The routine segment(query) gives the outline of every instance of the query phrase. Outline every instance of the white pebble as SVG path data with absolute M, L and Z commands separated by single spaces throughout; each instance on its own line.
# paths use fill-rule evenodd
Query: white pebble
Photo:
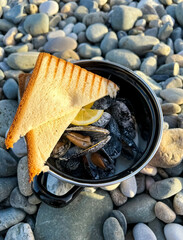
M 69 2 L 65 4 L 64 5 L 61 9 L 61 13 L 65 13 L 69 15 L 70 15 L 75 11 L 78 6 L 75 2 Z
M 173 19 L 170 15 L 166 14 L 168 15 L 164 15 L 161 19 L 163 24 L 164 24 L 168 22 L 169 22 L 172 27 L 174 26 L 175 22 L 174 17 Z
M 164 232 L 166 239 L 167 240 L 182 240 L 183 238 L 183 226 L 179 224 L 175 223 L 169 223 L 171 224 L 167 224 L 164 228 Z
M 108 191 L 112 191 L 116 189 L 120 184 L 121 183 L 116 183 L 118 184 L 115 184 L 107 186 L 101 187 L 101 189 Z
M 137 223 L 133 229 L 133 232 L 134 240 L 157 240 L 157 239 L 154 233 L 153 232 L 146 224 L 142 223 L 138 223 L 138 225 Z
M 137 191 L 137 183 L 134 175 L 133 177 L 131 177 L 128 179 L 122 182 L 121 181 L 120 188 L 121 192 L 127 197 L 132 198 L 136 195 Z
M 145 27 L 146 25 L 146 20 L 144 19 L 140 19 L 136 21 L 135 26 L 138 27 L 140 26 Z
M 4 57 L 4 50 L 1 46 L 0 48 L 0 61 L 2 61 Z
M 65 32 L 62 30 L 56 30 L 58 31 L 49 32 L 47 36 L 47 38 L 48 40 L 59 37 L 65 37 Z
M 63 29 L 63 30 L 65 33 L 67 35 L 71 33 L 73 29 L 74 25 L 73 23 L 70 23 L 66 25 Z
M 18 29 L 15 27 L 11 28 L 5 35 L 3 41 L 6 46 L 11 45 L 15 45 L 16 42 L 15 42 L 14 38 L 17 33 L 18 33 Z
M 181 191 L 175 195 L 173 201 L 173 206 L 176 213 L 176 214 L 181 215 L 183 215 L 183 191 Z
M 58 14 L 59 7 L 58 3 L 54 1 L 49 1 L 41 3 L 39 7 L 39 12 L 41 13 L 45 13 L 49 15 L 47 16 L 51 16 L 56 14 L 57 12 Z
M 31 34 L 27 34 L 23 37 L 22 37 L 21 41 L 24 43 L 30 42 L 32 39 L 32 35 Z
M 157 168 L 149 165 L 145 165 L 147 166 L 143 168 L 140 172 L 147 175 L 154 176 L 157 174 Z

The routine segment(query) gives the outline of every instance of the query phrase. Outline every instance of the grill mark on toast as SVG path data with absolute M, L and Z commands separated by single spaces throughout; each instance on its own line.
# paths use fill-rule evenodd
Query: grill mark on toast
M 74 65 L 72 63 L 71 67 L 72 66 L 70 73 L 70 75 L 67 87 L 65 88 L 68 89 L 69 88 L 71 81 L 74 69 Z
M 86 85 L 88 75 L 88 71 L 87 71 L 85 76 L 83 89 L 82 90 L 82 94 L 84 92 Z
M 100 90 L 102 81 L 102 77 L 100 77 L 100 80 L 98 88 L 97 95 L 99 95 Z
M 46 68 L 45 75 L 45 78 L 48 73 L 50 63 L 52 59 L 52 56 L 50 55 L 47 57 L 49 58 L 48 61 Z
M 62 83 L 63 78 L 65 74 L 67 62 L 62 60 L 59 60 L 64 63 L 62 74 L 60 83 Z
M 54 74 L 53 78 L 55 79 L 55 78 L 57 71 L 59 63 L 59 59 L 56 59 L 56 63 L 55 67 Z
M 93 91 L 94 81 L 95 75 L 93 73 L 93 76 L 90 90 L 90 99 Z
M 81 73 L 81 68 L 79 68 L 79 71 L 77 79 L 75 88 L 73 89 L 76 90 L 78 85 Z

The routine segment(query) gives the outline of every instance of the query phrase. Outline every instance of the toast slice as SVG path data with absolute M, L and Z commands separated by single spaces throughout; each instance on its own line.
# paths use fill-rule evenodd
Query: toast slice
M 13 145 L 21 136 L 25 136 L 27 132 L 38 127 L 47 122 L 60 118 L 68 113 L 75 112 L 82 107 L 107 95 L 114 97 L 119 89 L 113 82 L 105 78 L 99 76 L 71 63 L 46 53 L 40 53 L 35 67 L 32 74 L 29 82 L 21 100 L 12 124 L 8 133 L 5 143 L 7 148 L 13 147 Z M 75 118 L 73 114 L 73 119 L 69 119 L 72 121 Z
M 39 174 L 43 169 L 45 163 L 50 156 L 50 154 L 63 133 L 73 119 L 77 115 L 80 110 L 81 109 L 77 109 L 67 114 L 62 117 L 55 120 L 53 120 L 41 125 L 38 127 L 29 131 L 26 135 L 26 139 L 28 151 L 28 161 L 29 177 L 29 181 L 32 181 L 34 176 Z M 21 74 L 19 77 L 19 85 L 20 97 L 22 98 L 24 92 L 31 76 L 31 74 Z

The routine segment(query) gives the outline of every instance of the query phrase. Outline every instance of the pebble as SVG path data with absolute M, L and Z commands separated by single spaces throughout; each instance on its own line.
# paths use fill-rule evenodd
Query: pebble
M 175 19 L 173 18 L 171 18 L 173 17 L 168 14 L 164 15 L 161 19 L 163 24 L 168 23 L 166 22 L 171 23 L 169 24 L 173 27 L 175 23 Z
M 37 206 L 35 205 L 33 205 L 29 203 L 27 198 L 21 194 L 18 188 L 17 186 L 16 189 L 15 187 L 11 193 L 10 198 L 10 203 L 12 207 L 16 208 L 21 209 L 27 213 L 31 215 L 32 214 L 36 213 L 37 209 Z
M 21 40 L 23 43 L 27 43 L 31 41 L 32 40 L 32 36 L 30 34 L 26 34 L 24 37 L 23 36 Z
M 63 29 L 63 30 L 65 34 L 66 35 L 70 34 L 72 31 L 74 27 L 74 24 L 72 23 L 70 23 L 66 25 Z
M 81 23 L 83 19 L 86 15 L 90 15 L 88 13 L 88 9 L 87 8 L 83 6 L 80 6 L 75 10 L 74 15 L 78 20 L 79 21 L 81 21 Z M 84 22 L 83 22 L 84 24 L 86 23 Z
M 151 185 L 150 189 L 149 190 L 150 195 L 154 198 L 158 200 L 166 199 L 176 194 L 180 191 L 182 190 L 183 178 L 177 177 L 173 177 L 171 178 L 165 179 L 158 181 Z
M 60 52 L 55 53 L 54 55 L 60 58 L 67 60 L 71 59 L 74 60 L 79 60 L 80 58 L 78 54 L 74 51 L 70 49 Z
M 28 52 L 28 45 L 27 44 L 23 44 L 25 45 L 13 46 L 11 45 L 7 46 L 4 48 L 5 52 L 9 53 L 22 52 Z
M 142 72 L 140 71 L 135 71 L 135 73 L 143 79 L 151 88 L 158 96 L 159 94 L 162 89 L 161 85 L 155 81 L 153 79 Z
M 160 92 L 160 96 L 168 102 L 170 102 L 175 103 L 179 105 L 183 104 L 183 89 L 177 88 L 167 88 L 169 89 L 165 89 L 161 91 Z
M 179 224 L 175 223 L 169 223 L 171 224 L 167 224 L 164 229 L 164 233 L 166 238 L 166 240 L 182 240 L 183 232 L 183 226 Z
M 159 202 L 156 203 L 155 207 L 155 211 L 156 217 L 165 223 L 169 223 L 174 222 L 174 221 L 176 217 L 176 216 L 175 212 L 170 209 L 165 203 L 159 201 Z
M 25 212 L 19 209 L 11 208 L 5 208 L 7 209 L 0 210 L 0 231 L 2 231 L 9 228 L 10 227 L 20 222 L 24 219 L 26 214 L 25 213 Z
M 2 70 L 0 70 L 0 81 L 4 79 L 5 76 Z
M 41 203 L 41 200 L 34 194 L 32 194 L 32 195 L 28 197 L 28 202 L 31 204 L 36 205 Z
M 7 64 L 13 69 L 18 70 L 29 71 L 33 69 L 36 63 L 39 52 L 19 52 L 21 53 L 17 52 L 19 53 L 13 53 L 8 56 L 7 60 Z M 24 59 L 24 61 L 21 60 Z
M 9 78 L 9 80 L 8 78 L 3 86 L 3 92 L 5 96 L 9 99 L 15 99 L 17 98 L 18 90 L 18 85 L 16 81 L 12 78 Z
M 90 13 L 84 16 L 83 21 L 83 23 L 87 26 L 91 25 L 92 24 L 98 23 L 105 24 L 108 19 L 108 14 L 101 12 L 96 12 L 94 13 Z
M 173 207 L 175 211 L 175 212 L 177 215 L 181 215 L 182 217 L 183 213 L 183 191 L 181 191 L 175 195 L 173 201 Z
M 77 3 L 73 2 L 69 2 L 65 4 L 61 9 L 61 13 L 66 13 L 68 15 L 72 15 L 77 8 L 78 7 Z
M 33 4 L 29 4 L 25 6 L 25 10 L 27 14 L 36 14 L 38 12 L 38 8 L 37 5 Z
M 134 25 L 137 19 L 142 16 L 142 12 L 140 9 L 127 6 L 125 6 L 121 5 L 121 6 L 115 8 L 111 15 L 111 25 L 113 29 L 118 31 L 121 30 L 127 31 L 131 29 Z
M 157 38 L 150 36 L 143 36 L 138 35 L 134 36 L 127 36 L 120 39 L 119 44 L 119 48 L 124 48 L 129 50 L 135 53 L 139 56 L 143 55 L 147 52 L 152 50 L 153 46 L 159 44 L 159 40 Z
M 27 156 L 26 156 L 22 158 L 21 158 L 18 163 L 17 174 L 18 184 L 20 192 L 23 196 L 30 196 L 33 192 L 31 187 L 31 183 L 29 183 L 29 179 L 28 168 Z
M 122 194 L 119 188 L 116 189 L 110 192 L 111 197 L 114 204 L 119 207 L 120 206 L 121 206 L 125 203 L 127 202 L 128 198 Z
M 164 41 L 170 36 L 173 31 L 173 29 L 172 25 L 168 22 L 166 23 L 161 27 L 160 28 L 158 34 L 158 38 L 163 41 Z
M 49 29 L 49 20 L 48 15 L 47 15 L 44 13 L 35 13 L 37 14 L 28 15 L 24 22 L 24 28 L 26 32 L 31 34 L 33 37 L 39 35 L 39 34 L 43 34 L 48 33 Z
M 115 183 L 117 184 L 113 184 L 108 186 L 101 187 L 101 189 L 103 189 L 107 191 L 112 191 L 116 189 L 117 189 L 117 187 L 121 184 L 119 183 Z
M 153 231 L 157 238 L 157 240 L 166 240 L 164 234 L 164 228 L 165 224 L 157 218 L 156 217 L 153 221 L 148 223 L 148 225 L 152 231 Z
M 4 137 L 12 122 L 18 106 L 17 101 L 11 100 L 1 100 L 0 103 L 0 136 Z
M 86 36 L 89 41 L 93 43 L 100 42 L 108 31 L 108 28 L 103 24 L 100 23 L 96 23 L 91 25 L 87 28 L 86 32 Z
M 168 56 L 166 60 L 167 65 L 169 63 L 177 62 L 179 65 L 179 67 L 183 67 L 183 56 L 182 56 L 178 54 L 175 54 Z
M 155 176 L 157 173 L 157 168 L 152 166 L 149 164 L 145 166 L 140 172 L 146 175 L 153 176 Z
M 57 2 L 53 1 L 47 1 L 42 3 L 41 3 L 39 7 L 39 11 L 40 13 L 44 13 L 48 15 L 48 16 L 52 16 L 56 14 L 58 12 L 59 8 L 59 6 Z
M 174 43 L 174 47 L 175 53 L 178 53 L 182 51 L 183 49 L 183 40 L 179 38 L 175 40 Z
M 119 240 L 117 239 L 125 240 L 125 238 L 123 230 L 120 225 L 117 219 L 113 217 L 110 217 L 106 219 L 104 223 L 103 228 L 104 239 L 107 240 Z
M 50 29 L 53 28 L 54 28 L 58 25 L 61 20 L 61 16 L 57 14 L 58 15 L 53 16 L 50 20 L 49 25 Z
M 122 181 L 120 185 L 120 189 L 124 196 L 125 195 L 127 197 L 132 198 L 136 195 L 137 191 L 137 185 L 136 181 L 135 176 L 131 177 L 129 179 Z
M 183 8 L 183 2 L 180 2 L 175 8 L 175 12 L 176 18 L 178 22 L 181 26 L 182 28 L 183 26 L 183 20 L 182 16 Z
M 16 172 L 17 162 L 8 152 L 1 148 L 0 149 L 0 161 L 1 165 L 0 170 L 0 177 L 8 177 L 16 175 Z
M 143 174 L 139 173 L 134 177 L 136 178 L 137 186 L 137 194 L 143 193 L 145 190 L 145 175 Z
M 9 29 L 9 31 L 4 35 L 3 42 L 6 46 L 11 45 L 15 45 L 15 40 L 14 39 L 15 35 L 19 32 L 18 31 L 16 27 L 12 27 L 14 28 Z
M 174 128 L 178 128 L 178 118 L 177 114 L 173 114 L 175 115 L 165 115 L 164 117 L 164 121 L 168 123 L 170 129 Z
M 171 88 L 182 88 L 183 84 L 182 81 L 179 76 L 176 76 L 169 78 L 164 81 L 162 86 L 164 86 L 162 87 L 166 89 Z
M 80 57 L 83 58 L 89 59 L 94 57 L 97 56 L 101 56 L 102 54 L 100 48 L 96 46 L 93 46 L 87 43 L 83 43 L 79 45 L 77 50 Z
M 117 219 L 123 230 L 124 234 L 125 235 L 126 235 L 127 229 L 127 222 L 125 217 L 121 211 L 117 210 L 113 210 L 110 215 L 110 217 L 113 217 Z
M 168 56 L 170 52 L 171 48 L 170 50 L 170 47 L 162 42 L 156 45 L 152 48 L 152 52 L 158 55 L 163 56 Z
M 16 177 L 9 177 L 7 178 L 0 178 L 0 194 L 1 192 L 0 198 L 0 202 L 1 202 L 7 198 L 8 198 L 8 197 L 13 189 L 15 188 L 17 184 L 17 180 Z
M 106 191 L 102 190 L 97 190 L 95 193 L 83 192 L 80 193 L 75 200 L 65 207 L 61 208 L 54 208 L 49 206 L 45 204 L 41 204 L 38 211 L 36 223 L 34 232 L 35 236 L 35 239 L 43 238 L 47 239 L 52 240 L 60 239 L 60 235 L 65 240 L 85 239 L 87 235 L 92 239 L 103 240 L 102 226 L 105 220 L 106 220 L 113 208 L 113 204 L 109 195 Z M 56 223 L 59 223 L 59 229 Z M 64 226 L 73 226 L 68 228 Z M 92 211 L 90 210 L 92 205 Z M 77 215 L 77 221 L 75 220 Z M 45 220 L 49 218 L 49 221 Z M 52 229 L 52 231 L 49 230 Z
M 1 46 L 0 48 L 0 61 L 2 61 L 4 57 L 4 50 Z
M 141 71 L 148 76 L 150 76 L 154 74 L 157 68 L 157 59 L 154 57 L 150 57 L 152 56 L 145 58 L 141 64 L 140 68 L 140 72 Z
M 10 22 L 5 19 L 0 19 L 0 31 L 6 32 L 10 30 L 12 28 L 16 26 L 14 24 Z
M 162 109 L 164 115 L 168 115 L 175 114 L 181 112 L 181 108 L 178 104 L 172 103 L 165 103 L 161 105 Z
M 153 232 L 146 224 L 142 223 L 138 223 L 138 225 L 137 223 L 133 229 L 133 232 L 134 240 L 157 240 L 157 239 L 154 233 Z
M 113 62 L 123 65 L 133 70 L 138 69 L 141 63 L 140 59 L 137 55 L 130 51 L 125 49 L 114 49 L 110 51 L 106 54 L 106 59 Z
M 116 33 L 112 31 L 111 31 L 107 33 L 104 37 L 102 41 L 101 40 L 100 49 L 101 49 L 103 54 L 105 55 L 108 52 L 113 49 L 116 49 L 118 45 L 118 39 Z
M 35 49 L 38 49 L 43 46 L 46 42 L 46 37 L 42 35 L 41 35 L 37 37 L 34 37 L 32 41 Z
M 24 12 L 24 6 L 20 4 L 19 4 L 17 5 L 16 5 L 6 12 L 5 11 L 4 18 L 6 19 L 14 23 L 14 24 L 18 24 L 23 18 L 23 17 L 27 15 Z
M 53 53 L 54 52 L 62 52 L 62 51 L 70 49 L 73 50 L 77 47 L 77 43 L 76 40 L 73 39 L 69 37 L 56 37 L 58 38 L 53 38 L 48 40 L 44 46 L 44 50 L 47 52 Z
M 175 76 L 179 74 L 179 64 L 175 62 L 171 62 L 173 63 L 168 63 L 161 66 L 156 70 L 155 74 L 160 75 L 164 74 L 166 72 L 167 75 L 171 76 Z
M 73 28 L 73 32 L 77 34 L 80 34 L 78 33 L 82 32 L 86 30 L 86 25 L 82 23 L 79 22 L 75 24 Z
M 47 35 L 47 39 L 49 40 L 59 37 L 65 37 L 65 32 L 62 30 L 56 30 L 58 31 L 49 32 Z
M 9 229 L 8 230 L 5 237 L 5 240 L 15 240 L 20 239 L 33 240 L 35 239 L 33 233 L 29 224 L 25 223 L 19 223 L 13 226 Z
M 124 215 L 126 217 L 127 223 L 135 223 L 142 222 L 146 223 L 154 220 L 155 219 L 154 208 L 156 201 L 148 195 L 146 194 L 140 194 L 138 195 L 137 195 L 133 198 L 128 200 L 125 204 L 119 207 L 119 209 Z
M 165 170 L 168 174 L 170 176 L 174 177 L 178 176 L 182 173 L 183 169 L 183 162 L 181 162 L 181 163 L 177 165 L 174 167 L 170 168 L 166 168 Z

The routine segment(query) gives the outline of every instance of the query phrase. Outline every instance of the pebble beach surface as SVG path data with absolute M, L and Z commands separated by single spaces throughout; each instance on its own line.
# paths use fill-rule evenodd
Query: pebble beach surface
M 183 240 L 183 234 L 183 78 L 183 0 L 142 0 L 138 1 L 126 0 L 57 0 L 53 1 L 41 0 L 0 0 L 0 240 L 101 240 Z M 18 105 L 18 75 L 23 72 L 31 72 L 35 65 L 39 52 L 47 52 L 69 61 L 76 61 L 80 59 L 91 59 L 111 61 L 127 67 L 144 79 L 155 92 L 161 105 L 164 117 L 163 136 L 159 149 L 149 164 L 139 173 L 133 177 L 119 184 L 98 189 L 86 188 L 74 201 L 64 208 L 56 209 L 43 203 L 33 194 L 30 183 L 28 183 L 27 150 L 23 137 L 15 144 L 13 149 L 6 150 L 4 142 L 6 134 L 11 124 Z M 70 184 L 62 183 L 50 175 L 47 184 L 48 191 L 61 196 L 71 188 Z

